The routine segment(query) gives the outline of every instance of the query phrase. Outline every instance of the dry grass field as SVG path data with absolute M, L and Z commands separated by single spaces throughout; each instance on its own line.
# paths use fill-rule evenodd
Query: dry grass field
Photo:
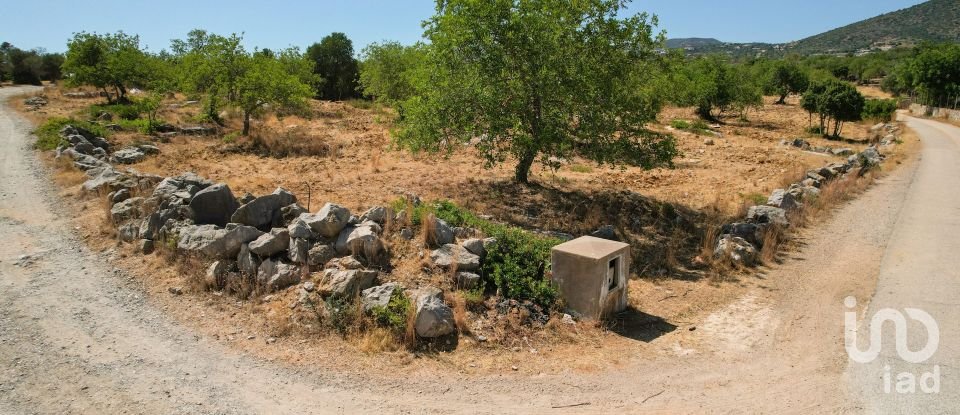
M 636 270 L 629 284 L 632 314 L 602 327 L 582 324 L 566 325 L 554 319 L 544 330 L 510 326 L 511 335 L 493 336 L 503 341 L 480 342 L 463 334 L 453 351 L 436 351 L 425 360 L 384 339 L 389 335 L 373 330 L 340 336 L 322 336 L 289 311 L 297 296 L 295 289 L 247 302 L 209 291 L 174 297 L 166 290 L 185 285 L 182 271 L 161 255 L 136 255 L 134 247 L 116 242 L 115 231 L 107 222 L 102 199 L 81 193 L 82 173 L 59 163 L 46 153 L 64 197 L 70 201 L 79 231 L 96 249 L 112 252 L 118 265 L 135 273 L 158 304 L 205 334 L 267 358 L 298 363 L 321 361 L 344 370 L 392 370 L 399 365 L 409 370 L 451 366 L 461 373 L 487 373 L 513 366 L 549 373 L 572 367 L 586 372 L 617 364 L 621 356 L 605 352 L 614 348 L 630 351 L 631 356 L 674 354 L 697 344 L 692 331 L 705 316 L 737 299 L 744 291 L 762 284 L 765 269 L 709 271 L 698 259 L 710 228 L 726 218 L 741 216 L 747 206 L 763 202 L 772 190 L 799 179 L 804 170 L 842 159 L 782 145 L 781 140 L 803 138 L 815 146 L 849 147 L 859 152 L 867 144 L 831 141 L 805 133 L 809 120 L 793 97 L 786 105 L 775 105 L 769 96 L 761 109 L 749 112 L 747 121 L 726 117 L 709 132 L 694 133 L 670 128 L 672 120 L 695 120 L 692 109 L 668 107 L 650 128 L 675 135 L 682 153 L 674 168 L 645 169 L 599 166 L 580 159 L 565 160 L 559 170 L 535 167 L 531 186 L 516 185 L 512 181 L 512 163 L 488 169 L 470 146 L 449 155 L 413 154 L 394 148 L 389 137 L 391 110 L 352 102 L 313 102 L 309 116 L 270 117 L 256 122 L 250 138 L 227 134 L 208 136 L 175 136 L 162 140 L 134 132 L 117 132 L 109 138 L 116 145 L 146 141 L 160 146 L 161 154 L 131 166 L 139 171 L 167 176 L 189 171 L 229 185 L 235 194 L 265 194 L 280 186 L 293 191 L 312 212 L 330 200 L 359 213 L 374 205 L 385 205 L 410 192 L 426 200 L 448 199 L 476 213 L 529 229 L 581 235 L 608 224 L 634 245 Z M 85 117 L 87 107 L 102 100 L 65 98 L 54 86 L 44 92 L 50 103 L 39 111 L 27 111 L 19 99 L 12 103 L 37 124 L 52 116 Z M 415 243 L 396 238 L 388 240 L 395 259 L 394 279 L 427 283 L 419 268 L 425 251 Z M 200 108 L 194 105 L 174 105 L 161 110 L 161 117 L 174 125 L 190 125 Z M 849 124 L 843 134 L 849 140 L 868 140 L 869 125 Z M 235 114 L 227 114 L 227 131 L 238 131 L 240 120 Z M 471 322 L 481 317 L 468 307 L 459 307 Z M 776 266 L 775 254 L 769 254 L 767 266 Z M 341 359 L 345 352 L 360 350 L 349 359 Z M 847 185 L 862 190 L 868 181 Z M 185 99 L 178 96 L 167 104 L 182 104 Z M 651 342 L 666 335 L 666 341 Z

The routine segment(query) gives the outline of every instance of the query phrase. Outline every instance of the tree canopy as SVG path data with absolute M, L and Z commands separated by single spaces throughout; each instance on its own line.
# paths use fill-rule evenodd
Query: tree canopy
M 421 76 L 417 71 L 422 71 L 424 61 L 427 55 L 427 46 L 421 42 L 411 46 L 404 46 L 397 42 L 372 43 L 363 50 L 360 70 L 359 83 L 364 94 L 378 101 L 393 105 L 398 105 L 403 101 L 417 94 L 416 85 L 416 79 Z
M 62 68 L 69 85 L 90 85 L 102 89 L 107 95 L 109 100 L 125 101 L 128 88 L 145 85 L 153 74 L 150 70 L 149 56 L 140 48 L 138 36 L 119 32 L 112 34 L 102 34 L 79 32 L 69 42 Z M 111 96 L 108 88 L 113 88 L 116 94 Z
M 336 32 L 325 37 L 318 43 L 314 43 L 306 49 L 306 55 L 314 64 L 314 72 L 325 81 L 317 87 L 317 97 L 321 99 L 339 100 L 357 97 L 358 63 L 354 56 L 354 51 L 352 42 L 344 33 Z
M 509 156 L 516 158 L 515 180 L 526 184 L 532 164 L 538 159 L 550 166 L 552 157 L 583 156 L 599 163 L 627 163 L 647 167 L 670 163 L 678 152 L 671 137 L 649 133 L 643 126 L 654 118 L 663 104 L 659 88 L 663 73 L 657 53 L 664 36 L 653 32 L 657 19 L 644 14 L 620 18 L 626 3 L 619 0 L 496 0 L 490 1 L 450 0 L 437 2 L 436 14 L 425 23 L 425 36 L 431 44 L 423 73 L 416 81 L 423 93 L 404 101 L 404 115 L 397 131 L 397 143 L 414 150 L 450 150 L 461 143 L 474 142 L 488 166 L 502 162 Z
M 865 99 L 853 85 L 843 81 L 832 79 L 825 81 L 815 81 L 803 95 L 801 106 L 811 114 L 815 113 L 819 114 L 819 131 L 826 137 L 830 121 L 834 120 L 833 137 L 839 137 L 842 132 L 843 123 L 860 120 L 864 109 Z

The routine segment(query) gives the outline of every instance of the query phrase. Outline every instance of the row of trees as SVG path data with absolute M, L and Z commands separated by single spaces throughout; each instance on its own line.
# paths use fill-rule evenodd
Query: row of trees
M 804 94 L 803 107 L 820 118 L 820 132 L 840 134 L 843 124 L 859 118 L 864 106 L 863 97 L 848 83 L 837 80 L 835 71 L 813 65 L 817 60 L 796 58 L 734 62 L 718 56 L 687 58 L 679 51 L 663 52 L 664 34 L 656 31 L 657 18 L 644 14 L 625 16 L 625 0 L 587 0 L 576 2 L 561 0 L 496 0 L 487 2 L 438 0 L 436 14 L 424 23 L 426 42 L 408 46 L 392 42 L 374 43 L 363 50 L 359 61 L 354 57 L 353 44 L 343 33 L 334 33 L 301 53 L 298 49 L 246 51 L 238 35 L 226 37 L 195 29 L 185 39 L 173 41 L 169 50 L 154 54 L 142 50 L 137 37 L 121 33 L 102 35 L 78 33 L 71 42 L 62 69 L 71 83 L 93 85 L 104 90 L 113 101 L 124 102 L 130 86 L 143 87 L 156 95 L 175 90 L 204 98 L 206 116 L 216 122 L 221 106 L 238 107 L 244 114 L 244 134 L 249 133 L 250 119 L 267 108 L 288 112 L 303 106 L 307 98 L 338 99 L 367 96 L 395 108 L 399 116 L 394 133 L 397 144 L 415 151 L 451 151 L 462 143 L 473 142 L 490 166 L 511 157 L 516 160 L 515 180 L 527 183 L 531 166 L 538 160 L 545 164 L 577 155 L 602 163 L 629 164 L 647 167 L 669 164 L 678 153 L 673 138 L 649 132 L 645 127 L 666 103 L 694 107 L 700 116 L 709 120 L 730 112 L 745 117 L 749 109 L 761 106 L 763 94 L 776 95 L 780 104 L 791 94 Z
M 897 95 L 908 96 L 914 101 L 922 104 L 943 107 L 960 108 L 960 44 L 932 44 L 922 46 L 914 50 L 896 66 L 882 84 L 884 89 Z
M 341 33 L 334 33 L 308 48 L 305 54 L 294 48 L 276 51 L 265 49 L 246 50 L 239 35 L 223 36 L 195 29 L 184 39 L 173 40 L 168 50 L 153 54 L 141 47 L 139 37 L 120 32 L 110 34 L 78 33 L 70 40 L 61 68 L 69 85 L 88 85 L 101 89 L 111 103 L 131 103 L 127 93 L 132 87 L 149 91 L 150 95 L 138 101 L 148 114 L 154 114 L 162 95 L 177 91 L 204 99 L 205 117 L 220 124 L 219 112 L 224 105 L 239 109 L 243 114 L 243 135 L 249 134 L 251 118 L 269 108 L 287 112 L 302 109 L 311 96 L 323 99 L 343 99 L 357 97 L 358 66 L 351 41 Z
M 48 53 L 42 49 L 24 50 L 16 47 L 8 42 L 3 42 L 0 46 L 0 82 L 9 81 L 19 84 L 40 85 L 42 81 L 55 81 L 61 78 L 60 66 L 63 62 L 63 55 L 56 53 Z

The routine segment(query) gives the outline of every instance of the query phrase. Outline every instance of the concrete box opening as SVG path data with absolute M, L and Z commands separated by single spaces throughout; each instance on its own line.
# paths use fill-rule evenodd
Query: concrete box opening
M 629 244 L 586 236 L 557 245 L 552 251 L 552 269 L 553 279 L 566 303 L 569 311 L 585 319 L 603 319 L 626 308 L 627 292 L 626 280 L 630 270 L 630 249 Z

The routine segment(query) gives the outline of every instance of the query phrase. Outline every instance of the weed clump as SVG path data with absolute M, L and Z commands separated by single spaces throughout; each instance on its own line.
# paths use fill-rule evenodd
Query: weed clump
M 60 130 L 69 125 L 86 130 L 99 137 L 108 137 L 110 132 L 100 125 L 71 118 L 57 117 L 52 117 L 39 126 L 33 133 L 38 137 L 35 146 L 38 150 L 53 150 L 63 143 L 63 139 L 60 135 Z

